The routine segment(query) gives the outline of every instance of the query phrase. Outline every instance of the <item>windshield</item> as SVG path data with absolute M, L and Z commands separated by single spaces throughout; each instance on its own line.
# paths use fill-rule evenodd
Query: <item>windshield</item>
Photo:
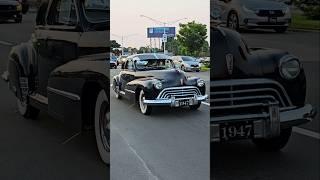
M 110 7 L 109 4 L 109 0 L 84 0 L 83 3 L 85 14 L 87 18 L 90 22 L 104 22 L 109 20 L 108 12 Z
M 136 62 L 136 66 L 137 70 L 160 70 L 171 69 L 175 68 L 173 63 L 171 59 L 146 59 L 142 60 L 139 60 Z
M 192 57 L 185 56 L 181 58 L 184 60 L 182 61 L 196 61 L 196 59 Z

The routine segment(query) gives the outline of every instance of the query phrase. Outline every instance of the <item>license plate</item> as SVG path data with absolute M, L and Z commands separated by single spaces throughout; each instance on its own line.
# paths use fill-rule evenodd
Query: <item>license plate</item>
M 243 122 L 234 122 L 230 123 L 220 124 L 220 140 L 223 141 L 228 141 L 232 140 L 245 139 L 252 138 L 254 134 L 253 122 L 251 121 L 245 121 Z
M 179 100 L 179 106 L 189 106 L 189 99 L 185 99 L 187 100 Z
M 277 18 L 275 17 L 271 17 L 270 19 L 269 17 L 269 22 L 271 23 L 275 23 L 273 24 L 277 23 Z

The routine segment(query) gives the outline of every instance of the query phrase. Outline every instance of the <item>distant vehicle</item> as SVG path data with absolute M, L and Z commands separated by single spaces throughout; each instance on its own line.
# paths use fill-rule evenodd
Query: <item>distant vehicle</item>
M 194 71 L 198 72 L 200 71 L 200 67 L 199 63 L 196 59 L 196 58 L 188 56 L 173 56 L 172 59 L 176 66 L 180 68 L 181 70 L 186 71 Z
M 118 64 L 117 61 L 117 57 L 113 55 L 111 55 L 110 58 L 110 68 L 118 69 L 117 68 Z
M 17 23 L 21 23 L 22 21 L 22 5 L 19 1 L 13 0 L 0 0 L 0 21 L 13 20 Z
M 228 27 L 235 30 L 239 30 L 241 28 L 246 28 L 251 29 L 258 28 L 269 29 L 273 29 L 277 32 L 282 33 L 286 31 L 291 22 L 291 16 L 290 7 L 288 6 L 286 1 L 270 0 L 213 0 L 212 6 L 215 7 L 211 13 L 214 19 L 218 19 L 220 21 Z
M 126 60 L 126 58 L 129 56 L 127 55 L 123 55 L 119 56 L 119 57 L 117 61 L 118 66 L 119 64 L 123 64 Z
M 192 110 L 196 110 L 201 106 L 201 102 L 206 100 L 208 96 L 205 93 L 205 81 L 196 77 L 187 77 L 185 73 L 176 68 L 169 56 L 162 54 L 140 54 L 129 56 L 123 67 L 121 72 L 113 78 L 113 89 L 117 98 L 120 99 L 124 97 L 135 102 L 139 105 L 141 113 L 145 115 L 151 115 L 152 107 L 157 106 L 184 107 L 188 107 Z

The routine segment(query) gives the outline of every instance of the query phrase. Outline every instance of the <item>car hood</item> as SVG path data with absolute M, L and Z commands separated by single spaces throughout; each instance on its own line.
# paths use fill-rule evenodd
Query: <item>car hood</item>
M 18 5 L 18 2 L 17 1 L 9 0 L 0 0 L 0 5 L 14 5 L 14 6 Z
M 161 80 L 165 87 L 174 86 L 179 86 L 185 84 L 186 84 L 187 78 L 184 72 L 180 70 L 176 69 L 171 69 L 173 70 L 163 70 L 145 71 L 137 71 L 136 74 L 136 80 L 141 81 L 146 81 L 154 79 Z M 181 82 L 182 81 L 185 83 L 181 84 Z
M 278 10 L 280 9 L 281 10 L 286 8 L 288 6 L 282 2 L 280 2 L 269 0 L 241 0 L 241 4 L 245 6 L 250 9 L 254 10 L 261 9 Z
M 196 61 L 184 61 L 185 64 L 192 65 L 197 65 L 200 64 Z
M 279 59 L 288 53 L 286 51 L 274 49 L 258 48 L 253 48 L 251 52 L 247 59 L 236 58 L 234 59 L 233 70 L 231 74 L 229 73 L 227 65 L 227 61 L 225 59 L 221 60 L 217 60 L 217 61 L 213 63 L 213 69 L 211 72 L 211 77 L 213 80 L 224 79 L 232 79 L 251 78 L 255 78 L 273 76 L 279 73 L 277 71 L 278 69 Z

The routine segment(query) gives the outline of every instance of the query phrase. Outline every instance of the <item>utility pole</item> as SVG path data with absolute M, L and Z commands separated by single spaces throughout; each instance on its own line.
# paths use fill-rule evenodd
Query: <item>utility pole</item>
M 112 35 L 121 39 L 121 47 L 122 51 L 121 55 L 124 55 L 124 40 L 128 38 L 129 37 L 137 35 L 137 34 L 123 35 L 112 34 Z

